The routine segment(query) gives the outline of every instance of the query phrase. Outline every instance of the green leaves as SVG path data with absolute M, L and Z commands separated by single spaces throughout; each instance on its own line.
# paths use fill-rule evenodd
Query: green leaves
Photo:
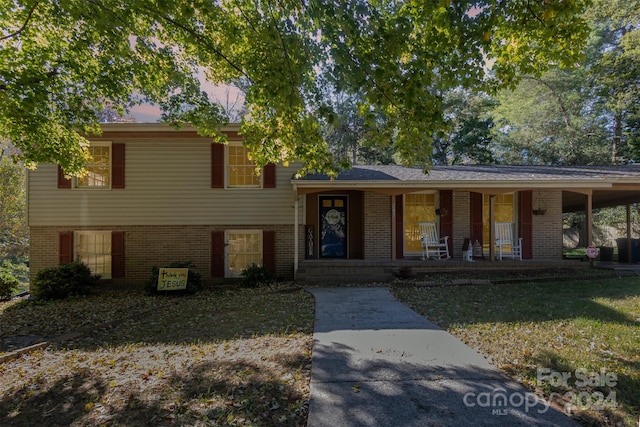
M 551 63 L 573 64 L 581 53 L 587 29 L 580 17 L 586 1 L 504 2 L 482 1 L 441 2 L 369 0 L 317 1 L 306 4 L 289 0 L 273 3 L 249 0 L 195 1 L 188 4 L 145 0 L 43 1 L 14 0 L 0 15 L 0 72 L 0 138 L 8 139 L 21 150 L 21 157 L 28 162 L 54 161 L 70 174 L 80 174 L 86 161 L 85 140 L 71 135 L 98 133 L 99 112 L 107 105 L 120 112 L 142 101 L 159 104 L 165 112 L 162 119 L 176 125 L 190 121 L 205 135 L 218 135 L 219 126 L 226 121 L 224 109 L 203 92 L 203 83 L 196 76 L 204 74 L 212 85 L 241 85 L 246 93 L 246 114 L 241 127 L 256 163 L 303 161 L 303 171 L 335 171 L 335 163 L 318 129 L 336 115 L 330 100 L 337 92 L 362 95 L 362 115 L 372 133 L 394 146 L 404 164 L 428 167 L 432 153 L 432 136 L 445 128 L 441 93 L 456 87 L 494 89 L 515 84 L 521 73 L 540 73 Z

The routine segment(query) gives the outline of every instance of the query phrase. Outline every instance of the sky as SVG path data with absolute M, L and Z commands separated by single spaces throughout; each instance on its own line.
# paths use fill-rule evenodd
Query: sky
M 202 84 L 202 88 L 208 95 L 210 99 L 216 101 L 222 105 L 227 111 L 231 111 L 231 121 L 238 121 L 237 112 L 242 106 L 244 101 L 244 96 L 242 92 L 235 87 L 227 85 L 215 85 L 207 81 L 203 71 L 201 71 L 198 76 Z M 144 104 L 133 107 L 128 115 L 134 118 L 139 123 L 155 123 L 160 119 L 161 111 L 159 107 L 151 104 Z

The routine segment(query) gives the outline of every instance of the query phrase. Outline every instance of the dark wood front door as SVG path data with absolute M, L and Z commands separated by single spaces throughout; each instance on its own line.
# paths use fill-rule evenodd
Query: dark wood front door
M 346 258 L 348 252 L 347 211 L 348 196 L 319 196 L 320 249 L 320 256 L 324 258 Z

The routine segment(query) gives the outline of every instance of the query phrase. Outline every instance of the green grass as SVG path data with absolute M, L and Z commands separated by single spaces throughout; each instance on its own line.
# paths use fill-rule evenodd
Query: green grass
M 398 298 L 484 354 L 493 364 L 540 393 L 570 398 L 556 401 L 584 425 L 636 425 L 640 416 L 640 277 L 627 278 L 573 282 L 513 284 L 457 287 L 397 288 L 393 290 Z M 583 387 L 587 381 L 574 381 L 583 373 L 579 369 L 589 373 L 610 373 L 616 376 L 615 386 Z M 571 407 L 571 392 L 591 398 L 601 395 L 615 397 L 616 408 L 609 405 L 595 410 L 584 397 L 582 406 Z M 565 384 L 555 384 L 551 381 L 537 379 L 538 369 L 548 369 L 552 372 L 571 373 L 571 379 Z

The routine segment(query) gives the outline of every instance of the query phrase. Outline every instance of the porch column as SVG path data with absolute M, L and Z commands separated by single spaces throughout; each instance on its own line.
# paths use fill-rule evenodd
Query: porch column
M 586 214 L 586 228 L 587 246 L 593 245 L 593 232 L 592 227 L 593 229 L 592 206 L 592 193 L 590 190 L 587 194 L 585 210 Z
M 626 235 L 627 257 L 626 261 L 630 263 L 632 260 L 632 255 L 631 226 L 631 205 L 627 203 L 626 208 Z
M 495 261 L 495 223 L 494 221 L 495 195 L 491 194 L 489 197 L 489 217 L 490 227 L 489 232 L 490 230 L 489 241 L 489 261 Z
M 294 279 L 297 279 L 297 274 L 299 262 L 299 197 L 296 190 L 294 193 L 294 267 Z
M 396 226 L 396 197 L 392 195 L 391 198 L 391 256 L 391 260 L 396 262 L 396 231 L 397 233 Z

